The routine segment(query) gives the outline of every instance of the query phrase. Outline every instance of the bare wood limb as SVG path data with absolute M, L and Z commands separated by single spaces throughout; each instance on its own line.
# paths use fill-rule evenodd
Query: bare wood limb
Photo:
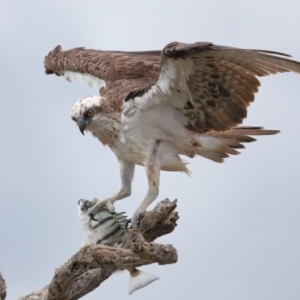
M 175 229 L 177 221 L 179 217 L 175 211 L 176 205 L 176 200 L 171 202 L 167 199 L 157 204 L 152 211 L 146 212 L 138 229 L 130 229 L 127 233 L 121 244 L 116 247 L 112 247 L 101 245 L 90 245 L 81 249 L 59 268 L 55 270 L 55 274 L 49 286 L 44 287 L 42 290 L 18 299 L 21 300 L 51 300 L 55 299 L 68 300 L 73 300 L 78 299 L 96 288 L 115 271 L 155 263 L 162 265 L 174 263 L 177 261 L 177 254 L 176 250 L 173 246 L 153 243 L 149 243 L 158 237 L 171 232 Z
M 90 245 L 83 248 L 62 266 L 56 270 L 55 275 L 49 287 L 48 300 L 61 299 L 70 299 L 69 294 L 69 288 L 74 280 L 91 269 L 98 268 L 104 269 L 110 271 L 126 269 L 132 267 L 136 267 L 153 263 L 164 264 L 175 263 L 177 260 L 177 254 L 175 249 L 171 245 L 151 244 L 146 243 L 141 251 L 137 254 L 128 249 L 110 247 L 101 245 Z M 109 271 L 106 275 L 110 276 Z
M 70 300 L 75 300 L 80 298 L 87 294 L 95 289 L 115 271 L 111 269 L 107 270 L 98 268 L 96 269 L 90 270 L 86 272 L 74 280 L 74 282 L 70 285 L 68 293 L 70 298 Z
M 7 294 L 6 293 L 6 284 L 4 278 L 3 279 L 2 275 L 0 271 L 0 300 L 5 300 Z
M 18 298 L 18 300 L 45 300 L 48 294 L 48 289 L 49 285 L 46 286 L 40 290 L 27 295 L 22 297 Z
M 147 211 L 143 217 L 140 224 L 139 229 L 141 233 L 144 237 L 147 242 L 152 242 L 157 238 L 163 235 L 169 234 L 174 230 L 177 225 L 176 223 L 179 218 L 178 213 L 173 211 L 177 208 L 177 199 L 171 202 L 168 198 L 164 200 L 159 202 L 152 211 Z

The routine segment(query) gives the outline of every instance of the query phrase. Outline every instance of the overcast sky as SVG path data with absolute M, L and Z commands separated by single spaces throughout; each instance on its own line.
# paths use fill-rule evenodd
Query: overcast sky
M 7 282 L 9 299 L 14 299 L 41 288 L 50 282 L 55 270 L 79 249 L 82 240 L 81 229 L 77 216 L 77 201 L 81 198 L 89 199 L 96 197 L 103 199 L 118 191 L 120 183 L 117 161 L 113 153 L 90 135 L 82 136 L 68 113 L 77 99 L 99 92 L 79 83 L 69 83 L 56 76 L 44 76 L 43 57 L 59 43 L 65 49 L 82 46 L 105 50 L 144 50 L 161 49 L 168 43 L 174 41 L 188 42 L 209 41 L 216 44 L 245 48 L 273 50 L 291 54 L 295 60 L 300 60 L 300 0 L 270 1 L 263 0 L 223 1 L 106 1 L 78 0 L 66 1 L 0 0 L 1 134 L 0 178 L 1 182 L 0 199 L 1 203 L 0 218 L 0 269 Z M 243 125 L 257 125 L 272 129 L 280 129 L 281 133 L 275 136 L 266 136 L 247 146 L 242 155 L 231 157 L 222 165 L 200 158 L 195 159 L 190 163 L 191 177 L 178 173 L 162 172 L 159 199 L 178 199 L 178 209 L 180 216 L 176 230 L 171 234 L 160 239 L 160 243 L 171 243 L 178 249 L 179 263 L 167 266 L 150 265 L 140 268 L 160 277 L 158 281 L 130 296 L 127 293 L 128 272 L 116 274 L 83 299 L 174 299 L 233 300 L 300 299 L 300 180 L 299 143 L 300 74 L 281 74 L 262 79 L 262 85 Z M 135 174 L 132 197 L 116 204 L 117 211 L 126 211 L 131 215 L 146 193 L 147 183 L 144 168 L 138 167 Z

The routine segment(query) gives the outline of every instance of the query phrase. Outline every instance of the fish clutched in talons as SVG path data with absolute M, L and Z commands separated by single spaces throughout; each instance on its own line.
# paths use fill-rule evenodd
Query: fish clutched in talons
M 91 216 L 91 211 L 95 205 L 100 201 L 94 198 L 92 201 L 81 199 L 78 202 L 78 215 L 82 225 L 83 235 L 83 240 L 82 247 L 91 244 L 98 244 L 116 247 L 120 246 L 128 228 L 128 224 L 131 223 L 124 214 L 124 212 L 118 213 L 110 212 L 105 208 L 100 209 L 97 214 Z M 148 285 L 159 278 L 156 276 L 139 270 L 134 267 L 127 269 L 130 273 L 128 290 L 129 294 Z

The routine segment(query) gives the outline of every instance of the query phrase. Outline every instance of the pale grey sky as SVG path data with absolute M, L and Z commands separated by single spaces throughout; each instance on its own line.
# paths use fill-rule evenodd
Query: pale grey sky
M 77 216 L 77 200 L 81 198 L 91 199 L 95 196 L 102 199 L 114 193 L 119 187 L 118 164 L 113 153 L 90 135 L 83 137 L 69 115 L 72 106 L 81 97 L 98 93 L 79 83 L 69 83 L 55 76 L 44 76 L 43 57 L 59 43 L 65 49 L 81 46 L 89 48 L 112 50 L 138 50 L 161 49 L 171 41 L 191 42 L 204 41 L 236 47 L 273 50 L 291 54 L 295 60 L 300 60 L 300 4 L 299 0 L 269 1 L 264 0 L 228 1 L 215 0 L 205 1 L 57 1 L 22 1 L 0 0 L 1 130 L 1 165 L 0 269 L 7 282 L 9 300 L 41 288 L 51 280 L 55 269 L 78 250 L 82 239 L 80 226 Z M 200 158 L 194 159 L 190 165 L 193 178 L 177 173 L 162 173 L 159 199 L 178 198 L 179 223 L 174 233 L 160 239 L 160 243 L 171 243 L 178 249 L 179 259 L 177 264 L 166 266 L 151 265 L 140 268 L 160 277 L 158 281 L 130 296 L 127 293 L 128 272 L 116 274 L 84 299 L 150 299 L 233 300 L 300 299 L 300 238 L 300 180 L 299 143 L 300 74 L 281 74 L 262 79 L 262 87 L 249 111 L 245 125 L 261 125 L 271 129 L 281 129 L 281 133 L 275 136 L 262 137 L 255 143 L 249 144 L 240 156 L 231 157 L 222 165 Z M 145 194 L 147 185 L 144 169 L 138 166 L 134 180 L 132 197 L 117 203 L 117 210 L 132 213 Z

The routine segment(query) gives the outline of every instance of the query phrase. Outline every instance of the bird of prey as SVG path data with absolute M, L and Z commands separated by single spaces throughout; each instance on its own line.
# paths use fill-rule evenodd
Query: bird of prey
M 86 97 L 78 101 L 71 110 L 71 117 L 77 124 L 81 132 L 89 131 L 105 145 L 109 146 L 119 161 L 122 187 L 116 194 L 98 203 L 91 212 L 93 216 L 104 206 L 110 211 L 114 211 L 114 202 L 129 196 L 131 192 L 131 184 L 136 164 L 145 166 L 148 182 L 148 190 L 145 197 L 133 214 L 132 225 L 136 225 L 148 206 L 158 197 L 160 170 L 190 173 L 180 155 L 192 158 L 198 155 L 216 162 L 221 162 L 230 154 L 238 154 L 237 149 L 245 147 L 241 144 L 256 140 L 250 136 L 274 134 L 280 131 L 266 130 L 260 127 L 249 127 L 239 126 L 247 114 L 247 108 L 254 98 L 260 84 L 258 77 L 289 71 L 300 73 L 300 63 L 286 58 L 286 54 L 270 51 L 241 49 L 215 45 L 208 42 L 199 42 L 190 44 L 171 42 L 161 51 L 129 52 L 92 50 L 83 48 L 77 48 L 62 52 L 62 47 L 58 46 L 45 57 L 44 65 L 46 74 L 54 74 L 65 77 L 68 81 L 80 80 L 100 89 L 100 95 Z

